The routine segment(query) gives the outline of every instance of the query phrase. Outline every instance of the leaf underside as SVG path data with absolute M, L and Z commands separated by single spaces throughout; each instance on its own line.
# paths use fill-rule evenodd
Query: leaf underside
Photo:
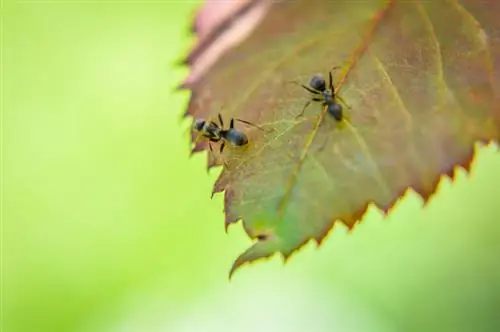
M 257 241 L 234 262 L 231 274 L 242 264 L 280 252 L 286 258 L 312 238 L 319 244 L 336 222 L 351 228 L 361 219 L 369 204 L 373 203 L 385 212 L 410 188 L 420 194 L 426 202 L 436 189 L 441 176 L 453 177 L 455 166 L 469 170 L 476 142 L 498 142 L 500 137 L 500 20 L 495 17 L 500 11 L 500 2 L 496 0 L 374 1 L 353 1 L 300 0 L 273 3 L 263 20 L 241 44 L 227 51 L 200 79 L 185 85 L 192 93 L 187 114 L 196 118 L 216 118 L 219 111 L 227 122 L 233 117 L 252 122 L 269 130 L 263 131 L 237 123 L 237 128 L 245 131 L 250 141 L 246 147 L 227 147 L 221 155 L 209 152 L 209 166 L 227 164 L 214 186 L 214 192 L 225 192 L 226 225 L 242 219 L 245 231 Z M 325 76 L 334 65 L 342 68 L 333 74 L 337 93 L 352 109 L 345 108 L 346 120 L 338 124 L 318 103 L 311 104 L 302 117 L 296 118 L 310 95 L 298 85 L 284 83 L 293 79 L 306 85 L 313 74 L 321 73 Z M 207 149 L 207 142 L 199 141 L 194 148 L 195 152 Z

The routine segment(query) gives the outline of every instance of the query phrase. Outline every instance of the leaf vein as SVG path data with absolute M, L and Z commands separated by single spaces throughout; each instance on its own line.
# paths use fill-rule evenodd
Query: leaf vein
M 480 34 L 479 33 L 476 35 L 479 40 L 479 44 L 483 45 L 485 50 L 487 54 L 486 56 L 487 60 L 488 74 L 490 83 L 493 90 L 495 86 L 493 58 L 490 42 L 485 44 L 480 38 Z M 461 4 L 456 0 L 453 1 L 449 0 L 445 0 L 454 4 L 458 11 L 462 14 L 473 23 L 473 25 L 484 32 L 485 32 L 482 26 L 478 20 L 474 16 L 474 15 Z
M 351 60 L 348 64 L 346 70 L 342 72 L 340 80 L 336 84 L 335 88 L 337 92 L 339 91 L 351 70 L 354 68 L 357 62 L 365 53 L 376 30 L 380 25 L 383 19 L 389 10 L 393 8 L 394 0 L 389 0 L 376 16 L 373 18 L 372 23 L 368 29 L 365 38 L 363 38 L 358 48 L 356 48 L 351 58 Z M 304 147 L 300 158 L 293 170 L 286 185 L 284 194 L 278 205 L 278 214 L 282 216 L 286 203 L 288 200 L 301 168 L 308 151 L 318 131 L 319 126 L 323 120 L 327 111 L 325 106 L 313 129 L 308 138 Z

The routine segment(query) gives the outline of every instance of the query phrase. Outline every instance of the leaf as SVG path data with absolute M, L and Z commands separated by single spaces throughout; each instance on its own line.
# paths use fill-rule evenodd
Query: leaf
M 197 16 L 193 26 L 198 38 L 198 43 L 185 60 L 186 63 L 191 65 L 191 70 L 189 76 L 181 87 L 185 87 L 202 76 L 225 51 L 233 47 L 243 40 L 252 32 L 255 27 L 263 18 L 270 7 L 270 3 L 266 0 L 250 0 L 230 1 L 222 2 L 218 0 L 207 0 Z
M 386 212 L 410 188 L 419 193 L 426 202 L 434 192 L 441 176 L 453 177 L 454 167 L 469 169 L 476 142 L 498 142 L 500 135 L 500 20 L 496 17 L 500 10 L 500 2 L 472 0 L 400 1 L 348 1 L 300 0 L 273 3 L 259 26 L 238 46 L 228 50 L 201 76 L 185 85 L 193 92 L 187 112 L 194 117 L 214 118 L 220 110 L 225 119 L 237 117 L 273 130 L 269 132 L 242 126 L 251 141 L 245 148 L 228 147 L 221 156 L 215 153 L 212 160 L 228 163 L 215 184 L 214 192 L 225 191 L 226 225 L 242 219 L 246 234 L 258 240 L 234 262 L 231 274 L 241 265 L 279 252 L 286 258 L 312 238 L 319 244 L 337 221 L 351 229 L 360 219 L 371 202 Z M 346 111 L 347 120 L 339 124 L 316 104 L 310 106 L 302 118 L 295 119 L 309 96 L 301 87 L 284 83 L 294 79 L 306 84 L 317 71 L 326 74 L 334 65 L 343 67 L 334 77 L 337 92 L 353 109 Z M 207 148 L 202 143 L 194 149 Z

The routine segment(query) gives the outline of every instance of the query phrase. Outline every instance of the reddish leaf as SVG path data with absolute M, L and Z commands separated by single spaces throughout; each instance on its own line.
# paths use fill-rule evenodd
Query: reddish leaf
M 224 169 L 215 186 L 216 193 L 225 190 L 226 224 L 242 218 L 248 235 L 259 240 L 236 260 L 231 273 L 242 264 L 280 252 L 287 258 L 310 239 L 321 242 L 335 222 L 341 222 L 351 229 L 361 217 L 371 201 L 386 212 L 408 188 L 412 188 L 427 200 L 434 191 L 442 175 L 453 176 L 454 167 L 469 168 L 475 142 L 498 142 L 500 135 L 500 19 L 500 2 L 496 0 L 366 1 L 299 0 L 273 3 L 262 22 L 240 45 L 227 51 L 203 76 L 191 77 L 187 85 L 193 92 L 188 113 L 195 117 L 214 118 L 224 104 L 223 118 L 238 117 L 275 130 L 268 132 L 237 125 L 249 135 L 250 143 L 245 148 L 229 147 L 216 160 L 225 159 L 230 169 Z M 295 119 L 309 96 L 301 87 L 283 82 L 296 79 L 307 85 L 310 76 L 318 72 L 326 73 L 335 65 L 343 66 L 335 78 L 338 93 L 353 109 L 345 111 L 349 119 L 339 124 L 316 104 L 310 105 L 303 118 Z
M 195 48 L 191 51 L 186 60 L 191 66 L 191 71 L 183 86 L 187 87 L 190 83 L 195 81 L 201 77 L 217 60 L 226 50 L 232 48 L 247 37 L 253 30 L 258 23 L 262 20 L 270 6 L 270 2 L 266 0 L 250 0 L 228 1 L 223 2 L 216 0 L 208 0 L 200 11 L 196 18 L 193 28 L 197 33 L 198 39 L 198 43 Z

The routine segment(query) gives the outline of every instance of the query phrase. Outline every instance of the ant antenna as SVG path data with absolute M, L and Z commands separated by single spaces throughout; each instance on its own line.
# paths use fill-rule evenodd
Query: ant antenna
M 341 68 L 340 66 L 335 66 L 331 68 L 330 71 L 331 72 L 332 72 L 338 69 L 342 69 Z
M 292 80 L 290 81 L 285 81 L 284 84 L 294 84 L 300 86 L 301 86 L 301 82 L 300 84 L 297 80 Z
M 240 122 L 254 127 L 259 129 L 263 131 L 267 131 L 267 130 L 257 125 L 247 121 L 241 119 L 235 118 L 235 120 Z
M 335 97 L 341 101 L 348 109 L 352 109 L 343 99 L 343 98 L 337 95 Z
M 336 94 L 335 97 L 341 101 L 348 109 L 352 109 L 345 101 L 344 99 L 343 101 L 343 98 Z M 331 73 L 336 70 L 342 68 L 339 66 L 335 66 L 331 68 L 329 74 L 330 72 L 330 80 L 331 78 Z
M 247 121 L 241 119 L 235 118 L 234 120 L 254 127 L 259 129 L 263 131 L 269 131 L 257 125 Z M 218 117 L 222 128 L 224 126 L 221 114 L 224 107 L 224 104 L 221 104 L 220 110 L 218 114 Z M 295 82 L 295 83 L 300 85 L 299 83 Z

